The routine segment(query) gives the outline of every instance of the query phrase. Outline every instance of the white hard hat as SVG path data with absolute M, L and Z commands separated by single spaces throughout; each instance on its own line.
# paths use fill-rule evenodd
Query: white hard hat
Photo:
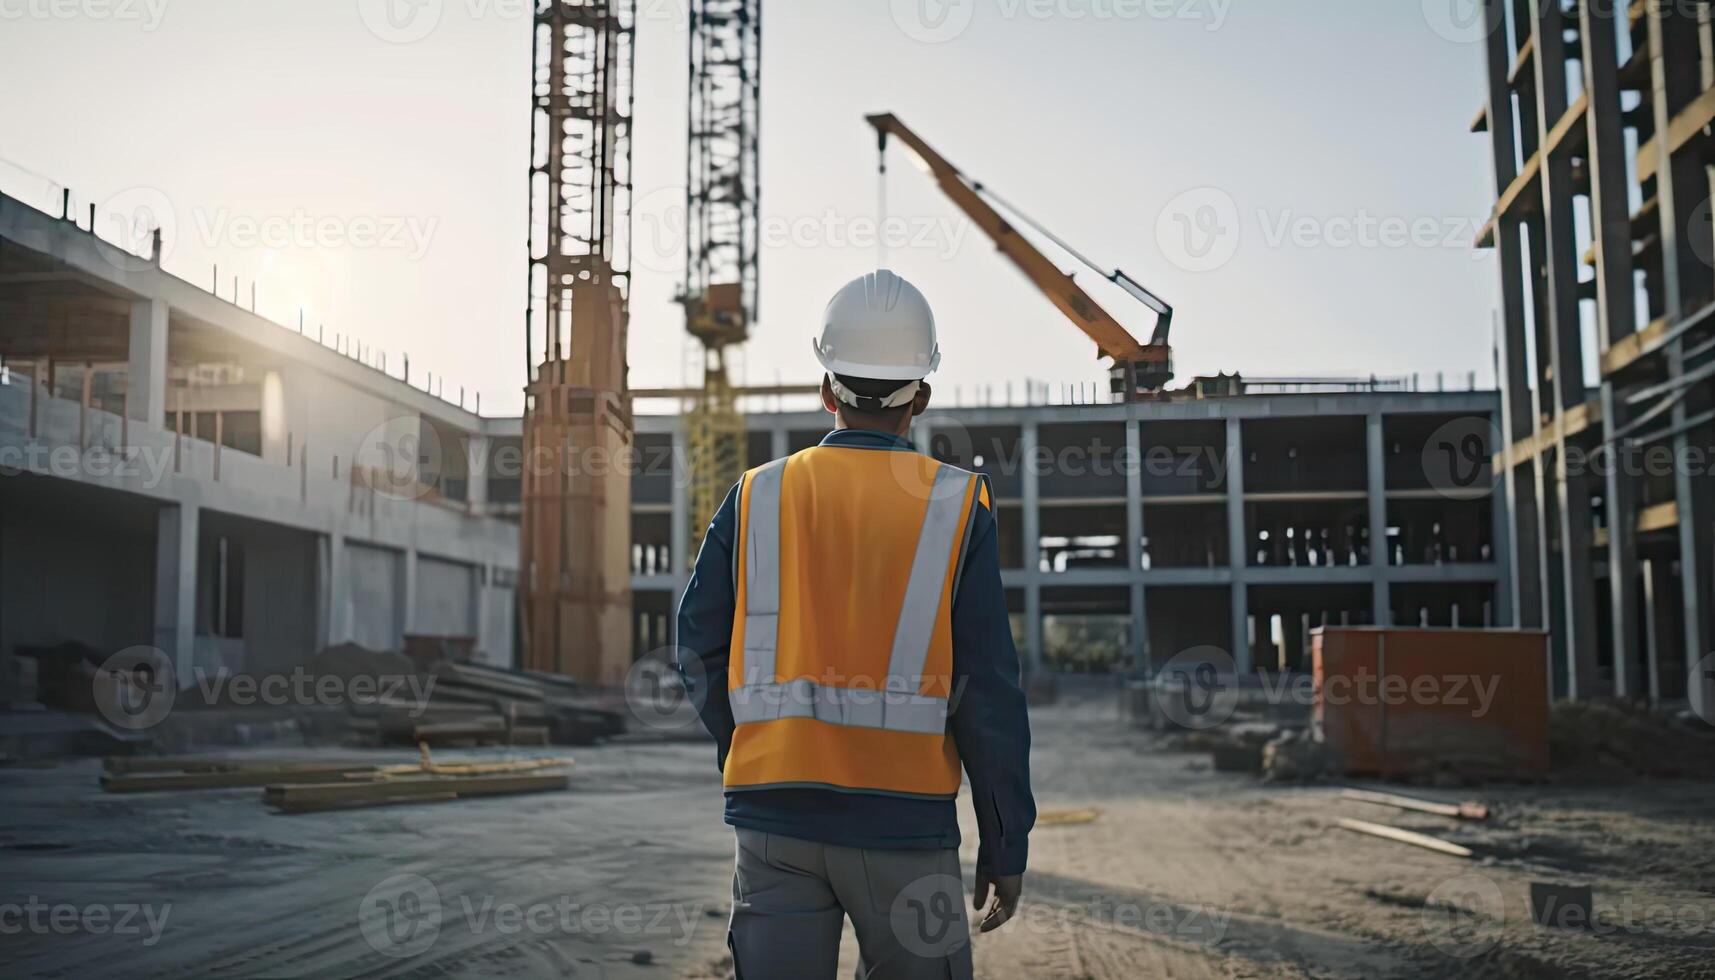
M 940 359 L 933 314 L 925 297 L 913 284 L 884 268 L 851 281 L 837 292 L 825 310 L 821 338 L 812 342 L 817 358 L 830 374 L 869 379 L 909 381 L 921 380 L 937 369 Z

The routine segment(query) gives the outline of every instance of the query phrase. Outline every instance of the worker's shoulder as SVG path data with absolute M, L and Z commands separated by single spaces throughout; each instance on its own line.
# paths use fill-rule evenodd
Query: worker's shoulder
M 786 456 L 747 470 L 743 480 L 748 480 L 765 470 L 787 466 L 815 468 L 824 463 L 833 466 L 838 471 L 859 463 L 858 468 L 847 471 L 846 476 L 857 478 L 877 465 L 884 464 L 887 469 L 902 477 L 908 472 L 915 474 L 915 478 L 907 478 L 904 483 L 915 485 L 918 478 L 933 482 L 942 473 L 948 479 L 966 487 L 973 480 L 977 486 L 977 499 L 983 509 L 993 510 L 993 498 L 988 476 L 907 448 L 829 445 L 818 445 L 805 448 Z M 905 469 L 897 469 L 902 463 Z

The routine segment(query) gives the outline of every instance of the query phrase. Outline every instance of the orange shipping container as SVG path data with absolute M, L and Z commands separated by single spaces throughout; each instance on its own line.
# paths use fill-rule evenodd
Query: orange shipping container
M 1547 634 L 1537 631 L 1361 628 L 1330 627 L 1313 631 L 1314 719 L 1336 768 L 1348 773 L 1383 776 L 1417 774 L 1440 770 L 1495 777 L 1535 778 L 1545 776 L 1549 769 L 1548 712 L 1550 703 Z

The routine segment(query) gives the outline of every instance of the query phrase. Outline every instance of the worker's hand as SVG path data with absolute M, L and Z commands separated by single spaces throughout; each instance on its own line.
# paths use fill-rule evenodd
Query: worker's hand
M 973 909 L 980 912 L 988 901 L 991 884 L 994 889 L 994 900 L 980 924 L 979 931 L 986 933 L 999 927 L 1014 915 L 1022 892 L 1022 875 L 991 876 L 979 870 L 976 875 L 973 897 Z

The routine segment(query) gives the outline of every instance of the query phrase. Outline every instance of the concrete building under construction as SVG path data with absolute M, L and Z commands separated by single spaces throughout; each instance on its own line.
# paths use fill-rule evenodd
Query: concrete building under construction
M 1478 243 L 1496 253 L 1500 290 L 1501 449 L 1496 458 L 1510 504 L 1503 534 L 1514 557 L 1508 591 L 1517 623 L 1551 632 L 1556 693 L 1577 699 L 1605 693 L 1655 701 L 1687 699 L 1706 716 L 1715 699 L 1715 677 L 1697 667 L 1715 648 L 1710 625 L 1715 602 L 1715 479 L 1710 473 L 1715 434 L 1715 241 L 1710 222 L 1710 130 L 1715 121 L 1715 36 L 1707 3 L 1486 0 L 1488 97 L 1472 128 L 1489 135 L 1498 201 Z
M 1492 391 L 1414 391 L 1409 383 L 1272 384 L 1223 379 L 1200 396 L 1127 404 L 1057 404 L 932 408 L 913 430 L 918 443 L 938 457 L 988 474 L 996 491 L 1001 561 L 1020 652 L 1032 670 L 1139 670 L 1201 647 L 1230 652 L 1237 668 L 1309 670 L 1307 632 L 1320 625 L 1385 623 L 1438 626 L 1509 625 L 1508 556 L 1495 530 L 1506 520 L 1502 498 L 1494 493 L 1486 441 L 1499 405 Z M 672 643 L 673 611 L 688 577 L 688 455 L 682 418 L 640 413 L 636 420 L 637 469 L 632 478 L 632 574 L 635 655 Z M 749 466 L 817 444 L 832 421 L 823 411 L 746 412 Z M 490 479 L 491 497 L 500 507 L 507 484 Z

